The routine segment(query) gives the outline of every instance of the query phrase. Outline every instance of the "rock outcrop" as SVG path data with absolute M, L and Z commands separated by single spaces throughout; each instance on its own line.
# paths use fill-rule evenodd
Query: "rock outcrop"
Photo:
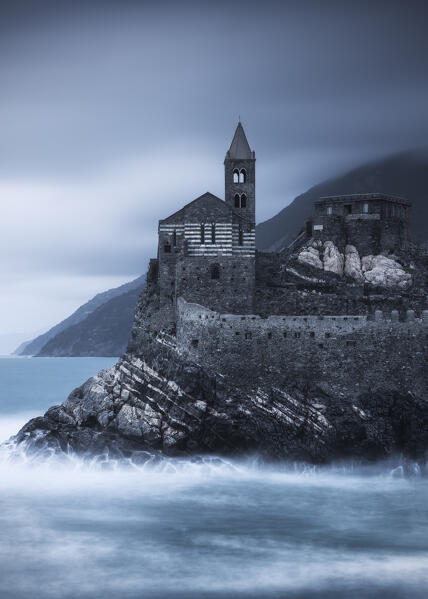
M 327 241 L 322 244 L 312 240 L 298 254 L 299 262 L 336 274 L 340 276 L 345 275 L 359 282 L 363 282 L 379 287 L 405 289 L 411 285 L 412 275 L 407 271 L 395 256 L 373 255 L 361 257 L 356 247 L 348 244 L 343 255 L 332 241 Z
M 171 303 L 163 303 L 159 295 L 155 270 L 149 272 L 147 290 L 140 296 L 128 350 L 115 366 L 101 372 L 73 391 L 64 402 L 26 424 L 12 440 L 11 446 L 41 455 L 64 452 L 123 458 L 143 461 L 160 452 L 168 455 L 257 453 L 268 458 L 324 463 L 338 459 L 375 460 L 401 454 L 411 459 L 426 460 L 428 447 L 428 385 L 425 300 L 422 293 L 418 318 L 410 309 L 409 324 L 398 317 L 397 302 L 405 293 L 392 294 L 389 286 L 399 287 L 411 277 L 395 258 L 382 256 L 360 257 L 356 248 L 347 245 L 343 257 L 332 243 L 311 242 L 284 264 L 278 259 L 278 270 L 288 277 L 283 298 L 298 298 L 275 322 L 275 331 L 267 328 L 271 319 L 261 315 L 220 315 L 208 310 L 193 311 L 194 319 L 181 337 L 182 321 L 173 322 Z M 375 298 L 368 298 L 375 308 L 375 313 L 362 316 L 325 316 L 339 285 L 346 303 L 362 277 L 376 288 Z M 377 294 L 377 287 L 383 284 L 393 298 L 391 306 L 396 313 L 380 323 L 378 306 L 386 305 L 389 296 Z M 298 305 L 307 295 L 311 318 L 295 316 Z M 413 275 L 423 291 L 426 279 L 425 265 Z M 196 334 L 197 328 L 215 321 L 204 337 Z M 227 326 L 226 345 L 214 339 Z M 295 277 L 298 286 L 295 297 L 290 286 L 290 277 Z M 320 286 L 320 290 L 307 291 L 308 286 Z M 323 272 L 321 279 L 311 275 Z
M 361 266 L 361 262 L 359 254 L 355 246 L 347 245 L 345 249 L 345 255 L 344 274 L 354 279 L 359 282 L 363 282 L 364 278 Z
M 385 287 L 395 287 L 404 288 L 408 287 L 412 279 L 411 274 L 405 271 L 400 263 L 394 258 L 379 255 L 377 256 L 366 256 L 362 258 L 361 262 L 364 279 L 373 285 Z

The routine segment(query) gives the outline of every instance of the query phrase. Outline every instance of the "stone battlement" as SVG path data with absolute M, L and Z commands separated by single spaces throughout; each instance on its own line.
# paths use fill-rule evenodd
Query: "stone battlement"
M 428 326 L 428 310 L 423 310 L 418 317 L 414 310 L 407 310 L 405 318 L 401 320 L 397 309 L 387 313 L 377 309 L 374 314 L 363 315 L 271 315 L 264 317 L 257 315 L 247 314 L 243 315 L 218 313 L 198 304 L 185 301 L 183 298 L 178 298 L 178 318 L 179 328 L 187 323 L 211 325 L 216 324 L 219 330 L 224 329 L 265 332 L 288 328 L 293 331 L 330 331 L 339 334 L 347 334 L 360 329 L 373 327 L 377 329 L 381 327 L 418 325 Z
M 188 302 L 179 297 L 177 308 L 177 319 L 176 342 L 181 352 L 198 362 L 224 372 L 240 370 L 240 376 L 247 376 L 266 369 L 283 369 L 296 362 L 304 364 L 315 360 L 326 368 L 332 368 L 338 362 L 349 359 L 357 353 L 361 356 L 375 355 L 378 351 L 384 354 L 383 359 L 394 352 L 394 348 L 400 347 L 400 351 L 409 352 L 425 351 L 428 331 L 428 310 L 423 310 L 418 318 L 413 310 L 408 310 L 404 320 L 400 320 L 398 312 L 394 310 L 386 314 L 379 310 L 371 315 L 347 315 L 333 316 L 311 315 L 304 316 L 276 315 L 269 316 L 224 314 L 210 310 L 198 304 Z

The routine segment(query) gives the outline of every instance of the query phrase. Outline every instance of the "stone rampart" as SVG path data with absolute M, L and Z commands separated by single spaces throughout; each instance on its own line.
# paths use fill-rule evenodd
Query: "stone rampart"
M 426 353 L 428 333 L 428 309 L 422 312 L 418 319 L 413 310 L 408 310 L 404 321 L 396 310 L 386 314 L 379 310 L 371 315 L 315 315 L 289 316 L 271 315 L 265 318 L 255 315 L 220 314 L 197 304 L 187 302 L 180 297 L 178 301 L 177 342 L 180 350 L 196 361 L 225 372 L 230 369 L 242 376 L 256 376 L 268 369 L 311 369 L 316 361 L 321 369 L 336 369 L 345 360 L 351 360 L 352 356 L 359 355 L 360 364 L 382 357 L 382 364 L 393 364 L 396 356 L 401 355 L 400 362 L 406 354 Z

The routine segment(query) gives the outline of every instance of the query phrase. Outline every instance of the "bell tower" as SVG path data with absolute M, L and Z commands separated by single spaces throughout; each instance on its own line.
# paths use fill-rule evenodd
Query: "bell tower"
M 225 169 L 225 201 L 234 209 L 238 212 L 243 219 L 248 221 L 253 227 L 255 223 L 255 152 L 251 151 L 241 122 L 238 123 L 233 139 L 224 161 Z

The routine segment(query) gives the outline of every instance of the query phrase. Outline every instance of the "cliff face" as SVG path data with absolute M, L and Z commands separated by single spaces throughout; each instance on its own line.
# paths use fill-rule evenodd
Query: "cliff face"
M 371 460 L 402 453 L 412 459 L 424 459 L 427 450 L 428 428 L 428 407 L 426 363 L 426 335 L 417 333 L 403 325 L 400 334 L 386 331 L 381 343 L 377 343 L 375 333 L 365 345 L 350 346 L 345 353 L 346 335 L 335 351 L 324 352 L 319 343 L 302 344 L 300 351 L 287 350 L 289 359 L 281 355 L 270 364 L 260 345 L 248 354 L 222 351 L 222 359 L 201 361 L 200 347 L 194 349 L 191 338 L 176 336 L 162 330 L 162 312 L 158 308 L 158 297 L 149 291 L 140 297 L 129 350 L 116 365 L 92 378 L 73 392 L 62 405 L 51 408 L 44 416 L 30 421 L 14 439 L 28 451 L 64 451 L 132 457 L 136 460 L 146 459 L 146 451 L 159 450 L 169 454 L 214 452 L 222 454 L 257 452 L 269 458 L 300 460 L 321 463 L 340 458 Z

